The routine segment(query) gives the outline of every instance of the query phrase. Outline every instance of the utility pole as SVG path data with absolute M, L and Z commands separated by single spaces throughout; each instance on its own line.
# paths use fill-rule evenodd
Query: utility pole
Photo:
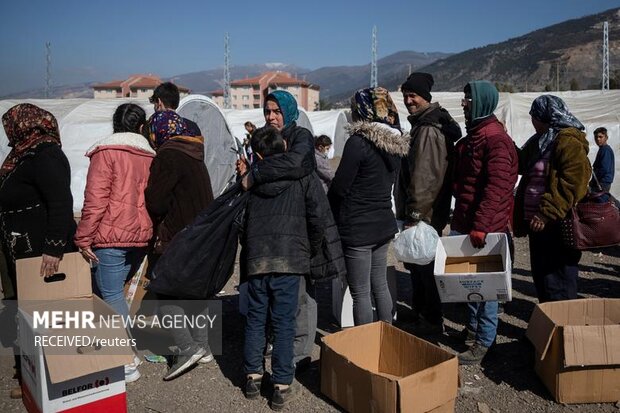
M 378 87 L 377 60 L 377 31 L 376 24 L 374 27 L 373 25 L 372 36 L 371 59 L 371 72 L 370 87 Z
M 608 35 L 608 21 L 604 22 L 603 45 L 603 62 L 602 85 L 602 91 L 609 91 L 609 58 Z
M 229 35 L 227 32 L 225 35 L 225 56 L 224 79 L 224 109 L 231 109 L 230 85 L 231 82 L 230 77 L 230 62 L 229 39 Z
M 50 43 L 49 41 L 45 43 L 46 51 L 46 66 L 45 93 L 45 97 L 47 100 L 50 96 L 51 92 L 51 41 Z
M 560 92 L 559 85 L 559 67 L 560 61 L 556 62 L 556 91 Z

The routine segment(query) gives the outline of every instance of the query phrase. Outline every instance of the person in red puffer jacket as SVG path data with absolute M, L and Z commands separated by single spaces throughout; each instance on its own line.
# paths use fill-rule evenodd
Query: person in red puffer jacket
M 511 217 L 514 203 L 513 192 L 518 176 L 518 155 L 513 141 L 493 113 L 499 100 L 497 89 L 488 81 L 475 81 L 467 84 L 464 89 L 465 97 L 461 102 L 466 120 L 467 136 L 456 143 L 457 160 L 455 165 L 454 196 L 456 200 L 451 225 L 452 234 L 468 234 L 474 247 L 481 248 L 485 245 L 486 233 L 503 232 L 508 235 L 512 254 L 513 246 L 510 231 Z M 498 319 L 498 301 L 488 301 L 477 303 L 468 303 L 469 320 L 463 334 L 464 338 L 474 338 L 474 344 L 465 352 L 459 354 L 459 363 L 464 364 L 475 364 L 480 362 L 495 339 Z

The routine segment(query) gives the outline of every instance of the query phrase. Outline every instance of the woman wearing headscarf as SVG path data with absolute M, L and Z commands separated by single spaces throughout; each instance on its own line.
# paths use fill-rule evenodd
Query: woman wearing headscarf
M 563 100 L 553 95 L 542 95 L 533 101 L 530 112 L 532 123 L 536 132 L 524 145 L 519 152 L 519 173 L 523 175 L 517 191 L 514 218 L 515 236 L 529 235 L 531 269 L 539 302 L 573 299 L 577 297 L 578 263 L 581 257 L 580 251 L 564 246 L 561 238 L 559 221 L 566 217 L 568 210 L 586 195 L 591 172 L 591 167 L 587 155 L 589 147 L 582 123 L 571 113 Z
M 0 226 L 2 250 L 7 262 L 8 277 L 13 286 L 5 286 L 4 292 L 13 290 L 14 296 L 5 296 L 5 299 L 16 299 L 17 293 L 15 260 L 42 255 L 41 276 L 47 277 L 56 273 L 63 253 L 75 250 L 72 240 L 76 225 L 73 216 L 73 200 L 70 188 L 70 166 L 67 158 L 61 149 L 60 136 L 57 121 L 51 113 L 29 103 L 23 103 L 10 108 L 1 118 L 11 149 L 0 169 Z M 18 388 L 11 391 L 11 397 L 22 397 Z M 16 357 L 17 370 L 19 375 L 19 357 Z
M 194 221 L 195 217 L 211 203 L 213 196 L 210 178 L 204 160 L 204 139 L 198 127 L 192 122 L 188 122 L 171 109 L 154 113 L 148 121 L 149 138 L 156 153 L 150 168 L 150 174 L 145 192 L 146 207 L 150 213 L 155 225 L 154 251 L 149 256 L 149 266 L 152 267 L 177 233 Z M 184 326 L 170 330 L 178 351 L 163 380 L 171 380 L 181 375 L 198 362 L 211 362 L 213 358 L 207 342 L 207 329 L 197 327 L 191 328 Z M 175 302 L 186 297 L 174 297 L 158 295 L 158 299 L 165 300 L 160 306 L 161 315 L 172 317 L 206 315 L 206 306 L 202 306 L 200 302 L 191 303 L 187 301 Z
M 373 322 L 372 295 L 375 301 L 379 320 L 392 323 L 392 301 L 386 280 L 388 245 L 397 230 L 391 199 L 392 187 L 398 174 L 401 157 L 408 155 L 409 139 L 402 135 L 397 110 L 387 90 L 378 87 L 358 90 L 351 99 L 353 123 L 349 126 L 350 137 L 345 144 L 342 158 L 328 193 L 328 197 L 337 223 L 343 246 L 348 282 L 353 300 L 353 312 L 355 326 Z
M 513 192 L 518 176 L 518 157 L 513 140 L 506 132 L 503 125 L 493 114 L 499 100 L 499 93 L 493 84 L 487 81 L 471 81 L 464 87 L 464 98 L 461 103 L 466 121 L 467 135 L 456 143 L 455 174 L 453 188 L 455 203 L 451 225 L 451 235 L 464 234 L 468 235 L 473 247 L 483 248 L 487 233 L 506 232 L 512 256 L 513 246 L 510 230 L 511 213 L 514 201 Z M 495 340 L 498 321 L 498 301 L 467 302 L 468 320 L 461 336 L 465 344 L 472 343 L 468 349 L 458 355 L 460 364 L 475 364 L 480 363 Z

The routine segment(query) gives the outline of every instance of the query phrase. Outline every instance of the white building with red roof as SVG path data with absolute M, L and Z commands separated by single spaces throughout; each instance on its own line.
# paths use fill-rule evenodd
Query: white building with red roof
M 308 111 L 318 110 L 319 104 L 319 86 L 293 76 L 287 72 L 279 71 L 268 71 L 256 77 L 232 81 L 230 93 L 231 103 L 231 109 L 251 109 L 262 108 L 266 97 L 270 93 L 275 90 L 286 90 L 294 96 L 299 106 Z M 212 92 L 213 99 L 220 107 L 224 107 L 223 89 Z
M 145 99 L 150 97 L 157 86 L 162 83 L 161 78 L 155 75 L 136 74 L 131 76 L 125 80 L 118 80 L 100 84 L 96 84 L 92 86 L 94 90 L 94 99 L 105 98 L 138 98 Z M 187 88 L 177 84 L 181 98 L 189 95 L 191 91 Z

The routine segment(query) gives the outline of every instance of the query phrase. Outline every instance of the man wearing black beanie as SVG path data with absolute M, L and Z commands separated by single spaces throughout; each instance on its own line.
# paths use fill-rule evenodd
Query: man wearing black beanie
M 396 194 L 397 218 L 404 221 L 405 228 L 415 226 L 419 221 L 424 221 L 432 226 L 440 235 L 447 224 L 451 202 L 451 160 L 454 144 L 462 135 L 460 127 L 445 109 L 437 103 L 430 103 L 432 98 L 431 92 L 434 80 L 431 74 L 414 71 L 401 86 L 404 102 L 410 115 L 408 119 L 411 125 L 410 149 L 407 157 L 403 158 Z M 415 333 L 419 335 L 428 335 L 441 334 L 444 330 L 441 304 L 433 274 L 434 261 L 427 265 L 405 264 L 406 268 L 411 272 L 413 293 L 412 306 L 416 318 Z

